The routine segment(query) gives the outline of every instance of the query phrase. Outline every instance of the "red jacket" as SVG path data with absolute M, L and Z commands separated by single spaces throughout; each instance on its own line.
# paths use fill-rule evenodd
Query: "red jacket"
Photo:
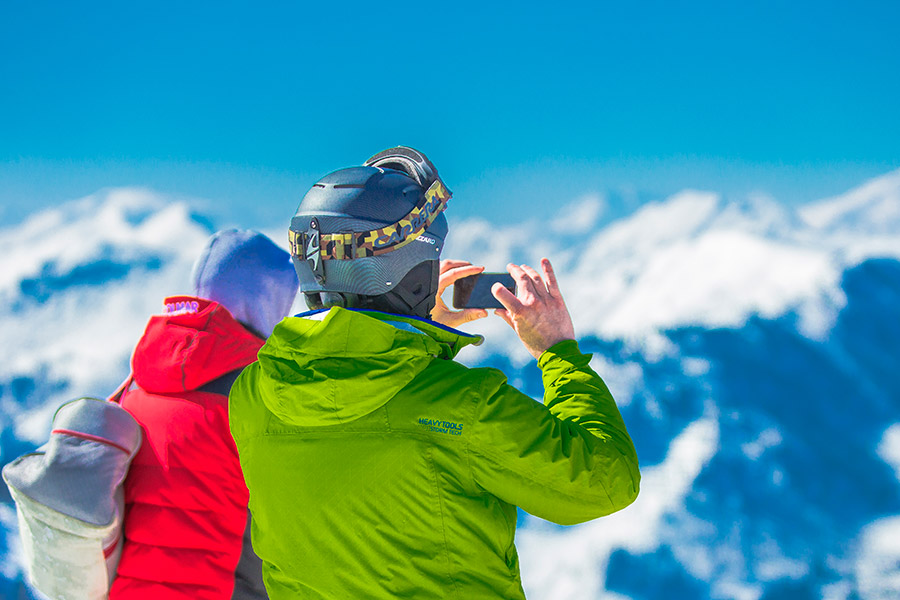
M 110 594 L 111 600 L 230 599 L 235 583 L 235 568 L 239 559 L 247 515 L 248 494 L 240 468 L 237 451 L 229 430 L 227 396 L 198 389 L 256 360 L 257 352 L 264 342 L 248 331 L 217 303 L 193 297 L 167 298 L 168 314 L 151 318 L 131 360 L 135 386 L 123 396 L 121 403 L 143 427 L 144 441 L 130 468 L 125 484 L 126 510 L 123 553 Z

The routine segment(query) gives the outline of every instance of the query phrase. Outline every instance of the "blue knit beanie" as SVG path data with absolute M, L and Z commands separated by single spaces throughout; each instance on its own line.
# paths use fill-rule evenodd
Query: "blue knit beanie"
M 210 238 L 193 268 L 192 283 L 195 295 L 220 303 L 239 321 L 264 338 L 269 336 L 277 323 L 289 313 L 298 289 L 298 281 L 289 253 L 279 247 L 266 236 L 256 231 L 231 229 L 218 232 Z

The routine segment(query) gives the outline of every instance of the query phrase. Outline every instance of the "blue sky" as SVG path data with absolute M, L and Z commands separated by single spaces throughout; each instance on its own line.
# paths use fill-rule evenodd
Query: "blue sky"
M 58 3 L 0 0 L 0 223 L 15 222 L 32 210 L 114 185 L 142 185 L 172 194 L 208 199 L 207 209 L 229 221 L 260 227 L 288 219 L 302 195 L 318 177 L 397 143 L 416 146 L 430 155 L 455 193 L 453 210 L 457 217 L 480 213 L 494 220 L 541 212 L 584 193 L 614 193 L 640 203 L 687 187 L 717 190 L 735 198 L 760 190 L 792 204 L 838 193 L 868 178 L 900 167 L 900 35 L 900 2 L 771 2 L 666 2 L 491 5 L 459 1 L 451 5 L 346 3 L 259 3 L 211 2 Z

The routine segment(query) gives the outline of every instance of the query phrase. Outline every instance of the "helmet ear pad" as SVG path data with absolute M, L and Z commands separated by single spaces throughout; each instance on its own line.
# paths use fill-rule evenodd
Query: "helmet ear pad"
M 411 269 L 391 291 L 377 296 L 359 296 L 358 307 L 396 314 L 409 315 L 425 319 L 429 319 L 436 302 L 439 277 L 439 260 L 428 260 L 420 263 Z
M 408 315 L 428 319 L 435 305 L 439 279 L 439 260 L 428 260 L 420 263 L 408 271 L 401 281 L 390 291 L 383 294 L 372 296 L 348 293 L 324 292 L 314 292 L 304 293 L 308 308 L 315 310 L 334 306 L 365 309 L 395 314 Z

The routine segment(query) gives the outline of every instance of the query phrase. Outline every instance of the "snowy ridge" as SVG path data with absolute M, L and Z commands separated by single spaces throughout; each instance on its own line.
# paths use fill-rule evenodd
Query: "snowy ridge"
M 164 199 L 147 190 L 125 188 L 111 190 L 35 214 L 20 226 L 0 232 L 0 250 L 2 254 L 2 269 L 0 273 L 0 291 L 7 301 L 22 292 L 21 281 L 35 278 L 63 277 L 79 267 L 104 260 L 114 260 L 120 264 L 134 263 L 152 257 L 162 259 L 190 249 L 193 233 L 198 229 L 183 204 L 167 205 Z
M 900 227 L 900 169 L 872 180 L 861 186 L 841 196 L 812 203 L 798 211 L 802 219 L 809 225 L 817 229 L 853 231 L 869 235 L 880 234 L 894 235 Z
M 566 300 L 574 316 L 577 334 L 629 340 L 652 352 L 665 351 L 666 343 L 659 332 L 689 325 L 708 327 L 737 327 L 754 315 L 772 319 L 793 310 L 800 314 L 803 333 L 816 339 L 825 336 L 844 302 L 839 280 L 844 270 L 871 257 L 900 257 L 900 215 L 894 222 L 884 217 L 900 213 L 900 170 L 835 198 L 804 207 L 794 214 L 770 199 L 758 196 L 743 203 L 725 204 L 716 193 L 685 191 L 662 202 L 650 204 L 598 231 L 584 225 L 599 215 L 601 205 L 589 198 L 562 208 L 549 227 L 538 221 L 496 226 L 474 219 L 453 223 L 445 256 L 464 257 L 493 271 L 504 270 L 508 261 L 536 264 L 543 255 L 554 262 Z M 499 323 L 480 322 L 472 327 L 489 338 L 484 353 L 515 348 L 514 340 Z M 563 216 L 570 213 L 577 219 L 565 230 Z M 521 361 L 528 357 L 516 348 L 512 353 Z

